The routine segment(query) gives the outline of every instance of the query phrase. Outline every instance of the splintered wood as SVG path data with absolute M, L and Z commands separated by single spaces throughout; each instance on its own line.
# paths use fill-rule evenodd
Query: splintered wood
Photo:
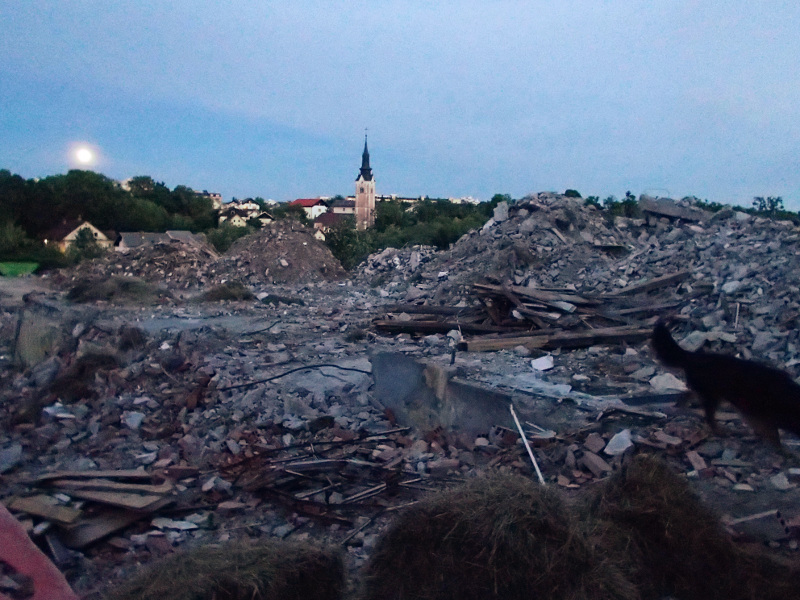
M 708 291 L 708 286 L 697 282 L 677 301 L 672 297 L 657 297 L 653 293 L 680 285 L 692 275 L 686 270 L 630 285 L 613 294 L 596 295 L 579 292 L 573 289 L 538 288 L 484 283 L 474 284 L 473 289 L 478 302 L 469 307 L 432 306 L 412 304 L 390 306 L 385 317 L 372 321 L 376 329 L 387 333 L 432 334 L 457 330 L 462 338 L 457 349 L 469 351 L 495 351 L 521 346 L 530 350 L 586 347 L 599 344 L 609 345 L 642 342 L 650 336 L 651 325 L 638 320 L 677 310 L 692 297 Z
M 237 487 L 283 505 L 294 512 L 325 522 L 351 526 L 355 517 L 370 511 L 383 511 L 414 496 L 414 490 L 428 490 L 421 477 L 407 467 L 401 448 L 409 428 L 400 428 L 378 434 L 342 439 L 334 435 L 331 439 L 310 441 L 290 447 L 262 448 L 253 456 L 232 460 L 220 468 L 221 473 Z
M 115 470 L 82 472 L 62 471 L 45 474 L 32 482 L 36 487 L 45 489 L 48 493 L 13 498 L 6 504 L 10 510 L 41 518 L 56 525 L 61 542 L 71 548 L 82 549 L 171 504 L 174 500 L 174 487 L 170 482 L 152 483 L 152 475 L 143 471 Z

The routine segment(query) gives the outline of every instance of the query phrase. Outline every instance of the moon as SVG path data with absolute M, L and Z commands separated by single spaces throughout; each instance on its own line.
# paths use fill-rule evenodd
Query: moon
M 94 155 L 92 151 L 88 148 L 84 147 L 79 147 L 75 152 L 75 156 L 78 162 L 85 165 L 88 165 L 92 163 L 94 159 Z

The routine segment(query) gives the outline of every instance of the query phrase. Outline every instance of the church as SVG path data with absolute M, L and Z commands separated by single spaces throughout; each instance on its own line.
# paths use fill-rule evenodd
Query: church
M 355 207 L 356 230 L 364 230 L 373 226 L 375 221 L 375 182 L 370 165 L 366 133 L 365 135 L 365 143 L 362 158 L 362 163 L 359 174 L 356 180 Z

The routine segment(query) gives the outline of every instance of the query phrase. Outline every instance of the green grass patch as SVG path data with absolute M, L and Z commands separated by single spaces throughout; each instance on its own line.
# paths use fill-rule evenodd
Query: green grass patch
M 39 262 L 0 262 L 0 275 L 8 277 L 16 277 L 22 275 L 32 274 L 39 266 Z

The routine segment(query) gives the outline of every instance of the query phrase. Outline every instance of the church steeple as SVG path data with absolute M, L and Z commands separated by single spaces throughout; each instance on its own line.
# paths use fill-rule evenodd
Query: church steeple
M 372 181 L 372 171 L 370 167 L 369 158 L 369 153 L 367 143 L 367 134 L 365 134 L 365 141 L 364 150 L 362 156 L 362 165 L 360 169 L 360 175 L 359 177 L 366 181 Z
M 362 157 L 362 163 L 359 174 L 356 180 L 355 208 L 356 226 L 357 230 L 364 230 L 374 225 L 375 217 L 375 182 L 370 164 L 366 132 L 365 135 L 365 142 Z

